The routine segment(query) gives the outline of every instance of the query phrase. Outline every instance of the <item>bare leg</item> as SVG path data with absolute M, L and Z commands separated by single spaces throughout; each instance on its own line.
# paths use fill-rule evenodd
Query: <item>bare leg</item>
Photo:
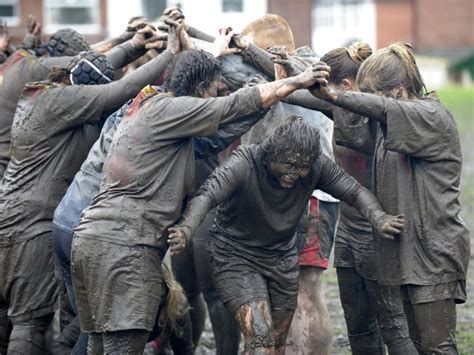
M 272 317 L 268 301 L 264 300 L 257 300 L 241 306 L 234 316 L 244 336 L 245 346 L 244 354 L 252 355 L 261 354 L 274 354 L 275 348 L 275 341 L 272 326 Z
M 286 343 L 286 354 L 319 354 L 324 355 L 329 354 L 332 341 L 332 330 L 331 323 L 324 299 L 323 274 L 323 269 L 314 267 L 302 266 L 300 270 L 299 281 L 298 304 L 288 336 Z

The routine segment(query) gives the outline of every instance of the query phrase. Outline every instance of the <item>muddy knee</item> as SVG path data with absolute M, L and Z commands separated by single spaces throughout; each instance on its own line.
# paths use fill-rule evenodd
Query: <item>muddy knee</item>
M 275 340 L 273 335 L 272 322 L 272 318 L 268 301 L 262 300 L 258 301 L 255 301 L 242 305 L 235 314 L 235 318 L 239 325 L 244 336 L 246 352 L 247 351 L 258 348 L 269 348 L 275 346 Z

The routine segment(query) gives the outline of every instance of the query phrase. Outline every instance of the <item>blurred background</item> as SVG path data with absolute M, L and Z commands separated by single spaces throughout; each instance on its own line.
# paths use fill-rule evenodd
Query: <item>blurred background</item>
M 297 46 L 310 45 L 319 56 L 334 48 L 346 45 L 355 40 L 363 40 L 376 49 L 397 41 L 411 43 L 428 90 L 437 90 L 440 99 L 452 112 L 457 122 L 461 135 L 464 162 L 461 188 L 462 214 L 472 231 L 474 226 L 474 11 L 474 0 L 178 0 L 0 0 L 0 18 L 6 21 L 14 44 L 19 44 L 24 36 L 28 15 L 32 14 L 42 25 L 44 38 L 61 27 L 71 27 L 86 35 L 91 43 L 120 34 L 131 16 L 143 15 L 152 20 L 157 21 L 166 7 L 176 5 L 181 7 L 188 22 L 197 28 L 210 34 L 215 34 L 219 28 L 230 26 L 239 31 L 249 22 L 267 13 L 275 13 L 284 17 L 292 28 Z M 335 270 L 331 267 L 326 273 L 326 298 L 334 326 L 334 354 L 350 354 L 342 311 L 339 300 Z M 474 272 L 468 274 L 468 302 L 458 307 L 458 340 L 460 354 L 474 354 Z M 208 330 L 208 337 L 204 336 L 198 354 L 212 353 L 212 335 Z M 471 270 L 474 260 L 471 256 Z

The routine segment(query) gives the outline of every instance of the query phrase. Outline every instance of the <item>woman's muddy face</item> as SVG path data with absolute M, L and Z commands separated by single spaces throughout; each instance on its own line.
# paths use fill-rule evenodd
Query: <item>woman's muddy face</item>
M 312 158 L 310 155 L 306 155 L 291 151 L 289 151 L 277 156 L 272 156 L 270 159 L 270 167 L 272 175 L 279 183 L 282 188 L 289 189 L 293 187 L 299 178 L 305 178 L 308 174 L 311 168 Z

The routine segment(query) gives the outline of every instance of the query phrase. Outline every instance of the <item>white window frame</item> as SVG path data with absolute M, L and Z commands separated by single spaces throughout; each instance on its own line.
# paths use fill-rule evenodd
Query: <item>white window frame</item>
M 20 11 L 20 4 L 19 0 L 0 0 L 0 5 L 10 5 L 10 3 L 15 9 L 14 13 L 15 12 L 14 16 L 4 17 L 0 17 L 5 21 L 6 21 L 8 26 L 12 27 L 13 26 L 18 26 L 20 23 L 20 15 L 19 17 Z
M 100 0 L 60 0 L 62 1 L 54 0 L 43 0 L 43 10 L 45 26 L 45 32 L 49 33 L 53 33 L 62 28 L 69 27 L 74 29 L 82 34 L 98 34 L 101 30 L 101 25 L 100 21 L 101 17 L 100 6 Z M 91 3 L 89 7 L 92 9 L 92 15 L 93 23 L 85 24 L 52 23 L 50 8 L 77 7 L 82 7 L 81 1 L 83 3 Z

